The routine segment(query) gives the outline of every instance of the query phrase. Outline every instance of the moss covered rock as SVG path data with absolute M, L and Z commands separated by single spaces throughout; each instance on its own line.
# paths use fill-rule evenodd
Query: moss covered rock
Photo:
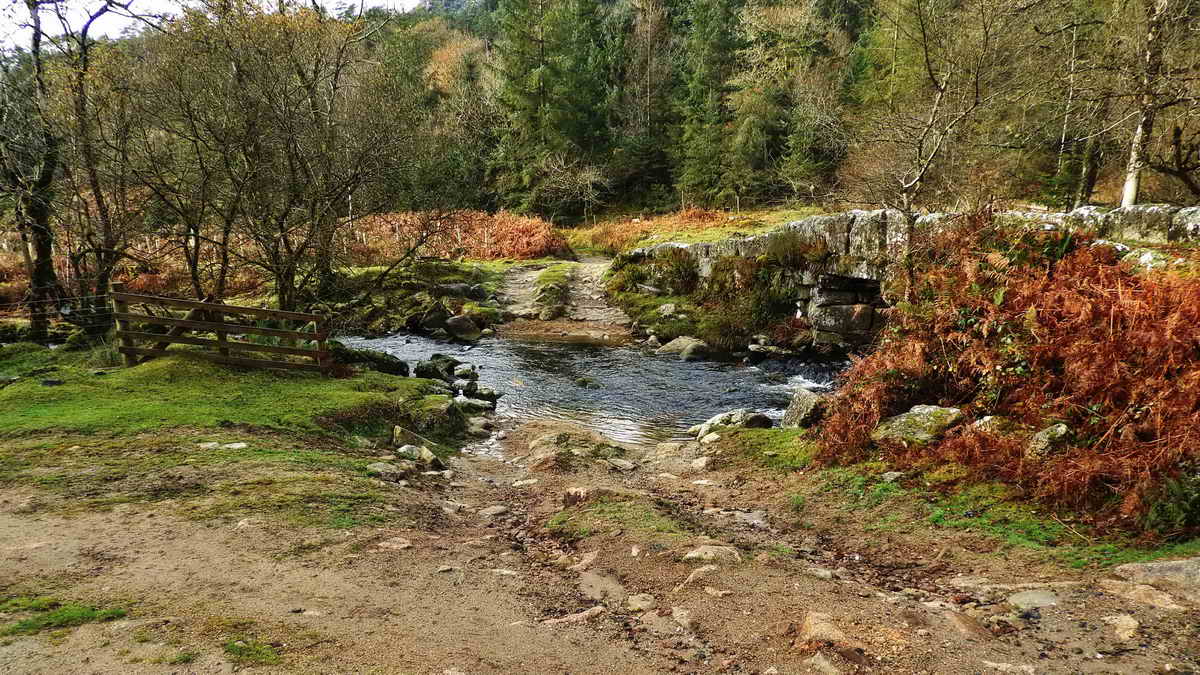
M 908 445 L 927 445 L 941 438 L 944 433 L 962 419 L 961 409 L 927 405 L 916 405 L 908 412 L 883 420 L 871 434 L 872 441 L 881 442 L 890 442 Z

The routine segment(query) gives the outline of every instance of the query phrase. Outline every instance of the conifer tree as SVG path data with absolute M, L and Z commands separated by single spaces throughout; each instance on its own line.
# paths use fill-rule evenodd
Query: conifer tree
M 730 118 L 724 99 L 737 48 L 736 30 L 738 18 L 738 0 L 693 0 L 689 9 L 690 31 L 684 47 L 685 87 L 681 102 L 682 129 L 679 150 L 677 186 L 685 203 L 712 204 L 716 202 L 721 191 L 724 128 Z

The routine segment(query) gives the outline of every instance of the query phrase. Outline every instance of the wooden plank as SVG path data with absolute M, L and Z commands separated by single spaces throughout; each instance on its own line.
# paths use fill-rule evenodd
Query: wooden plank
M 323 368 L 316 364 L 230 357 L 226 357 L 213 353 L 198 351 L 182 351 L 158 350 L 130 347 L 119 347 L 118 351 L 123 354 L 142 356 L 162 356 L 172 354 L 186 354 L 207 360 L 225 364 L 252 367 L 321 372 Z
M 205 314 L 199 309 L 192 309 L 185 315 L 184 319 L 189 320 L 201 319 Z M 166 335 L 172 337 L 180 336 L 189 329 L 177 326 L 170 329 Z M 154 345 L 154 349 L 166 349 L 169 345 L 169 341 L 160 340 Z M 142 358 L 143 363 L 150 357 Z
M 171 326 L 214 332 L 223 330 L 232 333 L 245 333 L 285 338 L 320 341 L 326 339 L 328 334 L 323 331 L 315 333 L 277 329 L 263 328 L 238 324 L 173 318 L 167 317 L 154 317 L 124 312 L 115 312 L 114 317 L 120 320 Z
M 131 331 L 126 334 L 133 339 L 159 342 L 152 349 L 159 350 L 166 349 L 167 343 L 192 345 L 227 349 L 229 351 L 251 351 L 304 356 L 316 359 L 322 351 L 315 348 L 308 349 L 268 345 L 261 345 L 247 342 L 215 340 L 188 336 L 166 336 L 161 334 Z
M 124 288 L 124 284 L 120 282 L 115 282 L 110 284 L 110 294 L 113 298 L 114 310 L 115 313 L 126 313 L 128 309 L 124 301 L 120 297 Z M 133 340 L 127 336 L 130 326 L 128 321 L 117 319 L 117 336 L 122 346 L 126 348 L 132 348 L 134 344 Z M 123 362 L 126 367 L 131 367 L 137 365 L 137 358 L 128 354 L 123 354 Z
M 186 300 L 120 292 L 121 300 L 127 304 L 143 303 L 220 312 L 231 314 L 242 314 L 267 318 L 276 318 L 308 322 L 312 321 L 321 322 L 324 318 L 321 314 L 306 313 L 236 306 L 192 300 Z

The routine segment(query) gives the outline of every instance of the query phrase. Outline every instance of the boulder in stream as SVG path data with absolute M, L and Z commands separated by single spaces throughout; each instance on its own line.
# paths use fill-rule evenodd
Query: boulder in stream
M 445 330 L 457 339 L 474 342 L 481 337 L 481 330 L 477 324 L 469 317 L 464 315 L 458 315 L 447 318 L 445 322 Z
M 681 336 L 672 340 L 656 350 L 655 354 L 662 355 L 667 355 L 682 354 L 689 346 L 699 345 L 708 346 L 701 340 L 687 336 Z
M 818 423 L 824 417 L 829 396 L 801 388 L 796 391 L 781 423 L 783 428 L 808 428 Z

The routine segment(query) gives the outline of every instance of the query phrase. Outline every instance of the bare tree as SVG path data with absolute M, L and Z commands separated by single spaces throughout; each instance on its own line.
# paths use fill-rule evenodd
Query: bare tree
M 52 226 L 54 188 L 60 153 L 60 142 L 46 116 L 48 92 L 41 12 L 43 3 L 38 0 L 25 0 L 30 34 L 28 51 L 9 49 L 0 54 L 0 190 L 11 196 L 30 281 L 31 340 L 46 341 L 50 314 L 59 290 L 59 284 L 53 263 L 54 237 Z

